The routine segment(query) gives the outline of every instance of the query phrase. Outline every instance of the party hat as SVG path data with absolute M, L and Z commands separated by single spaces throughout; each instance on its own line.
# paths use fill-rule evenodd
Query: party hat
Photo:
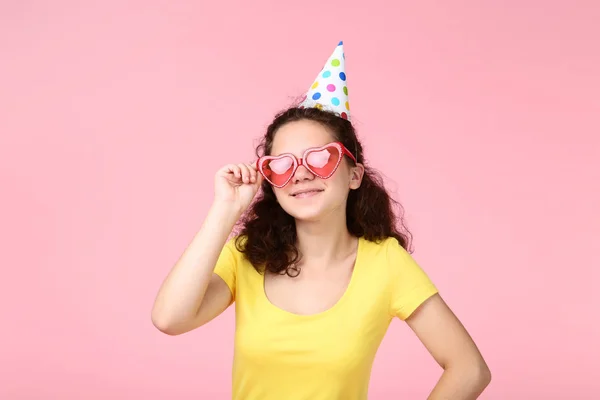
M 350 111 L 346 81 L 345 64 L 345 58 L 343 46 L 343 42 L 340 41 L 309 89 L 299 107 L 312 108 L 317 108 L 334 112 L 341 117 L 350 121 Z

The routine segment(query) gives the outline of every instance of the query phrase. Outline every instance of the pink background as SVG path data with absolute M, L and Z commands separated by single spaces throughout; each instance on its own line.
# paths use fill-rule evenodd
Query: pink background
M 211 201 L 213 173 L 224 163 L 252 161 L 255 143 L 274 114 L 307 89 L 338 41 L 344 39 L 351 108 L 370 163 L 385 173 L 390 188 L 405 207 L 409 224 L 415 236 L 415 255 L 477 341 L 493 372 L 493 380 L 482 399 L 597 399 L 600 323 L 598 309 L 600 214 L 600 52 L 600 6 L 594 1 L 435 2 L 247 1 L 199 2 L 133 1 L 5 1 L 0 4 L 0 78 L 1 284 L 0 399 L 229 399 L 233 328 L 232 309 L 204 328 L 179 337 L 162 335 L 151 325 L 150 310 L 160 283 L 198 228 Z M 371 399 L 425 399 L 441 371 L 404 324 L 393 323 L 374 364 Z

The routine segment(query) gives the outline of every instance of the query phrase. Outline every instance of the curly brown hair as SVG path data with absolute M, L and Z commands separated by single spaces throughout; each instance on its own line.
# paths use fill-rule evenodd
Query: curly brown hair
M 402 206 L 389 195 L 385 188 L 381 175 L 365 163 L 363 151 L 363 147 L 357 137 L 355 129 L 351 122 L 333 113 L 315 108 L 305 108 L 293 106 L 277 114 L 256 149 L 256 156 L 270 155 L 276 132 L 285 124 L 301 120 L 309 120 L 317 122 L 329 129 L 335 139 L 345 145 L 365 168 L 363 179 L 359 188 L 355 190 L 350 190 L 346 207 L 346 221 L 348 230 L 352 235 L 376 242 L 391 237 L 396 238 L 402 247 L 409 251 L 409 243 L 411 235 L 404 223 Z M 277 274 L 286 274 L 295 278 L 300 272 L 297 264 L 301 256 L 296 246 L 297 238 L 294 218 L 284 211 L 277 201 L 272 186 L 265 180 L 257 197 L 238 222 L 236 246 L 252 264 L 258 272 L 271 272 Z

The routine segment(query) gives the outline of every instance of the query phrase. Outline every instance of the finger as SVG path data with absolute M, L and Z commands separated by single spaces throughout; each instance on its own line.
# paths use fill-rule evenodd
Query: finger
M 253 183 L 256 183 L 259 187 L 262 183 L 264 178 L 262 174 L 260 172 L 256 172 L 255 175 L 255 179 Z
M 240 179 L 241 179 L 241 173 L 240 169 L 237 165 L 233 164 L 228 164 L 224 167 L 224 171 L 226 175 L 232 175 L 237 178 Z
M 238 164 L 238 166 L 241 172 L 242 179 L 244 183 L 250 183 L 250 168 L 245 164 Z
M 256 160 L 247 164 L 250 168 L 256 171 L 257 171 L 257 164 Z
M 253 183 L 256 182 L 257 176 L 259 173 L 257 172 L 256 165 L 251 163 L 249 164 L 248 165 L 250 177 L 250 181 Z

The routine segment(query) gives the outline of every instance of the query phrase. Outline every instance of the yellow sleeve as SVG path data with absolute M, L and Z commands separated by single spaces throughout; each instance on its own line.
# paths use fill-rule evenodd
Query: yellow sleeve
M 413 258 L 400 244 L 395 238 L 389 238 L 387 245 L 387 259 L 390 272 L 390 311 L 391 315 L 399 318 L 405 320 L 426 300 L 439 291 L 424 271 Z
M 235 302 L 236 292 L 236 279 L 237 265 L 239 258 L 238 256 L 239 252 L 235 245 L 235 237 L 226 242 L 219 256 L 215 267 L 214 272 L 223 279 L 229 288 Z

